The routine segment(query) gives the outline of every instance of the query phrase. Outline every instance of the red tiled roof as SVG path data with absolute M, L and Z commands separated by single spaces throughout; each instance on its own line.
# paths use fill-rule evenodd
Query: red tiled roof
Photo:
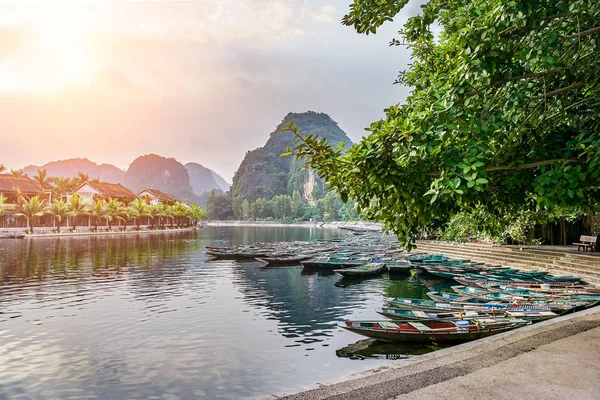
M 41 191 L 39 185 L 32 179 L 26 175 L 17 176 L 10 174 L 0 174 L 0 192 L 13 192 L 17 188 L 24 193 L 37 193 Z
M 152 193 L 160 202 L 174 202 L 178 200 L 173 196 L 166 192 L 163 192 L 159 190 L 155 189 L 146 188 L 138 193 L 138 197 L 139 196 L 145 191 Z
M 105 182 L 93 182 L 89 181 L 83 183 L 71 193 L 77 192 L 83 185 L 87 184 L 97 191 L 103 196 L 114 198 L 128 198 L 133 199 L 137 197 L 132 191 L 120 184 L 109 183 Z

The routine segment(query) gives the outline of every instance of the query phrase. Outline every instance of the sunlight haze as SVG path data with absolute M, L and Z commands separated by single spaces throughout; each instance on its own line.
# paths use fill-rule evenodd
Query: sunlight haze
M 124 169 L 137 156 L 151 152 L 175 158 L 182 162 L 200 162 L 230 180 L 247 150 L 259 147 L 288 112 L 317 111 L 330 114 L 353 140 L 358 140 L 370 123 L 382 117 L 384 108 L 403 100 L 408 89 L 391 84 L 408 60 L 407 49 L 387 47 L 402 21 L 387 25 L 377 36 L 362 36 L 339 22 L 349 6 L 349 1 L 223 0 L 190 2 L 184 1 L 144 2 L 90 1 L 0 2 L 0 102 L 3 112 L 0 128 L 3 137 L 12 139 L 3 143 L 2 162 L 13 168 L 73 157 L 86 157 L 94 161 L 112 163 Z

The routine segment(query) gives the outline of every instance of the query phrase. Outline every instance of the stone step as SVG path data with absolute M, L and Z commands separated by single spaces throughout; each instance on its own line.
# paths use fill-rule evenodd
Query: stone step
M 474 243 L 459 243 L 435 241 L 418 241 L 417 244 L 432 244 L 441 248 L 451 249 L 455 248 L 468 249 L 474 249 L 478 251 L 487 251 L 496 253 L 500 252 L 525 254 L 540 255 L 546 256 L 552 258 L 559 258 L 566 257 L 572 259 L 581 264 L 588 264 L 600 266 L 600 256 L 581 253 L 573 253 L 556 251 L 509 245 L 494 245 Z
M 567 267 L 574 268 L 587 271 L 590 272 L 596 272 L 600 274 L 600 267 L 593 265 L 577 263 L 578 262 L 572 262 L 568 260 L 556 260 L 552 263 L 556 265 L 561 265 Z

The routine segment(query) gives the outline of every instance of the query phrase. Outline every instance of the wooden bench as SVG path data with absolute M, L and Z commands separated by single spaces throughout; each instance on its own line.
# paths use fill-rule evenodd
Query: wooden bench
M 572 244 L 577 246 L 577 250 L 583 249 L 586 252 L 589 247 L 590 251 L 594 251 L 596 244 L 597 240 L 597 236 L 593 236 L 581 235 L 578 243 L 574 243 Z

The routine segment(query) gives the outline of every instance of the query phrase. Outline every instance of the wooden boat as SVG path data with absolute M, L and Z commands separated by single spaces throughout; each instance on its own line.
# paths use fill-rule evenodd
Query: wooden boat
M 521 318 L 531 321 L 540 321 L 552 318 L 559 315 L 550 311 L 529 310 L 512 308 L 500 309 L 485 308 L 478 311 L 474 310 L 456 311 L 446 311 L 436 312 L 413 309 L 406 309 L 391 307 L 385 307 L 376 310 L 376 312 L 391 319 L 412 320 L 434 320 L 438 319 L 447 320 L 467 319 L 476 318 Z
M 411 262 L 407 260 L 400 260 L 389 263 L 386 263 L 387 268 L 390 273 L 405 273 L 409 271 L 410 269 L 414 268 Z
M 426 293 L 427 296 L 434 300 L 444 302 L 448 302 L 448 301 L 456 303 L 465 304 L 475 304 L 480 303 L 478 300 L 472 297 L 453 293 L 441 292 L 431 291 Z
M 532 305 L 526 304 L 518 306 L 508 303 L 484 303 L 464 304 L 449 302 L 438 302 L 433 300 L 423 299 L 397 298 L 387 299 L 387 304 L 392 307 L 408 309 L 416 309 L 435 312 L 454 311 L 483 311 L 497 313 L 503 312 L 508 309 L 520 310 L 551 311 L 549 306 L 542 305 Z
M 292 255 L 290 256 L 268 257 L 261 257 L 255 258 L 256 260 L 264 263 L 264 266 L 273 266 L 294 265 L 299 265 L 301 261 L 305 261 L 313 257 L 312 256 L 306 255 Z
M 556 282 L 552 283 L 540 281 L 531 281 L 527 282 L 523 281 L 503 280 L 492 280 L 485 277 L 480 278 L 476 278 L 465 276 L 460 277 L 458 276 L 454 278 L 454 280 L 466 286 L 485 287 L 486 284 L 499 284 L 529 288 L 542 288 L 546 289 L 567 288 L 583 288 L 583 286 L 574 284 L 570 282 Z
M 363 265 L 367 263 L 367 261 L 359 261 L 351 259 L 342 259 L 320 258 L 313 258 L 299 263 L 306 268 L 331 269 L 336 269 L 357 267 Z
M 484 318 L 480 319 L 437 321 L 347 321 L 338 325 L 343 328 L 362 335 L 389 342 L 452 343 L 460 343 L 493 335 L 526 325 L 531 322 L 522 319 L 508 318 Z
M 376 275 L 382 272 L 386 267 L 386 263 L 370 263 L 362 266 L 348 268 L 342 269 L 337 269 L 333 271 L 344 277 L 356 277 L 369 276 Z

